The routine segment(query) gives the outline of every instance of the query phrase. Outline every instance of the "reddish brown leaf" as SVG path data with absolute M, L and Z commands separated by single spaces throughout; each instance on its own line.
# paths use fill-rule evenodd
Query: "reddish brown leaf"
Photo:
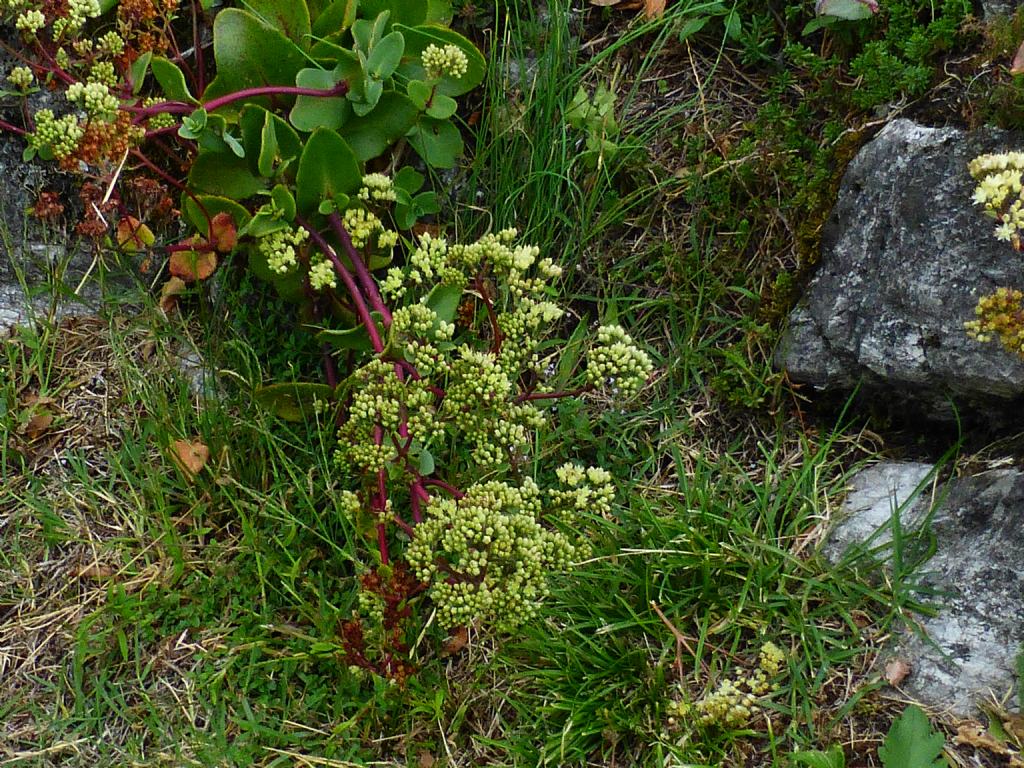
M 114 574 L 114 570 L 109 566 L 97 564 L 92 564 L 83 567 L 78 570 L 76 574 L 77 578 L 87 580 L 100 581 L 108 579 Z
M 1024 42 L 1022 42 L 1018 48 L 1013 58 L 1011 66 L 1009 71 L 1011 75 L 1015 75 L 1024 74 Z
M 419 768 L 433 768 L 437 762 L 436 758 L 427 751 L 420 751 L 417 761 Z
M 440 656 L 445 657 L 457 654 L 465 648 L 468 643 L 469 635 L 467 626 L 459 626 L 453 630 L 451 635 L 446 640 L 440 652 Z
M 45 433 L 52 423 L 54 418 L 53 414 L 43 411 L 32 416 L 25 425 L 24 431 L 27 437 L 31 440 L 35 440 Z
M 205 465 L 209 458 L 209 448 L 200 441 L 176 440 L 173 444 L 172 458 L 178 466 L 190 479 L 194 478 Z
M 210 225 L 212 237 L 210 242 L 219 253 L 228 253 L 233 250 L 237 242 L 237 229 L 233 219 L 229 213 L 225 212 L 221 212 L 213 216 Z
M 212 251 L 201 251 L 183 250 L 172 253 L 169 266 L 171 274 L 187 282 L 206 279 L 213 273 L 217 265 L 217 255 Z
M 127 216 L 119 221 L 117 225 L 117 240 L 119 247 L 126 251 L 135 252 L 151 245 L 155 242 L 155 236 L 148 226 L 131 216 Z
M 177 309 L 177 297 L 185 291 L 186 287 L 186 283 L 179 277 L 170 277 L 161 289 L 159 304 L 160 308 L 167 316 Z
M 886 664 L 884 677 L 887 682 L 894 687 L 900 685 L 904 679 L 908 676 L 911 670 L 911 665 L 905 660 L 900 658 L 896 658 L 891 660 Z
M 644 10 L 646 18 L 650 19 L 659 18 L 664 14 L 666 4 L 666 0 L 644 0 Z

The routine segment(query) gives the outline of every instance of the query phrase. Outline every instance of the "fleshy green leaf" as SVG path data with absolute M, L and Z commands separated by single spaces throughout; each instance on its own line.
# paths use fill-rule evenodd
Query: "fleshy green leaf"
M 454 319 L 464 290 L 458 286 L 439 284 L 432 289 L 426 299 L 425 305 L 436 313 L 438 322 L 452 323 Z
M 285 420 L 295 422 L 311 417 L 315 412 L 315 400 L 327 402 L 333 399 L 334 388 L 325 384 L 297 382 L 274 384 L 259 388 L 254 393 L 254 399 L 259 405 Z
M 218 12 L 214 24 L 214 51 L 217 75 L 204 92 L 202 100 L 205 104 L 215 98 L 248 88 L 276 85 L 294 86 L 296 73 L 307 63 L 303 51 L 280 31 L 266 24 L 248 12 L 233 7 Z M 221 108 L 226 113 L 236 113 L 242 106 L 238 101 Z M 270 102 L 267 97 L 255 97 L 247 102 L 269 106 Z
M 261 133 L 261 144 L 259 156 L 257 160 L 257 168 L 260 175 L 269 178 L 274 174 L 274 166 L 278 157 L 279 149 L 276 137 L 275 125 L 272 114 L 267 113 Z
M 450 97 L 441 93 L 436 93 L 430 103 L 426 110 L 426 114 L 431 117 L 436 119 L 443 120 L 447 119 L 454 115 L 457 109 L 457 102 Z
M 427 164 L 439 168 L 453 168 L 457 159 L 463 152 L 463 142 L 459 130 L 448 120 L 438 120 L 428 117 L 421 117 L 407 135 L 411 146 Z
M 283 119 L 261 107 L 248 104 L 242 111 L 239 117 L 239 124 L 242 136 L 242 142 L 248 159 L 250 170 L 253 174 L 260 174 L 258 161 L 263 153 L 264 130 L 268 121 L 272 122 L 277 158 L 282 163 L 297 158 L 301 152 L 302 146 L 298 133 Z
M 263 180 L 251 173 L 246 160 L 230 153 L 212 152 L 200 152 L 194 160 L 189 173 L 189 186 L 194 189 L 213 194 L 217 194 L 239 201 L 251 196 L 265 187 Z
M 190 92 L 183 71 L 175 64 L 162 56 L 152 56 L 150 66 L 153 75 L 167 99 L 192 104 L 198 103 Z
M 321 200 L 334 199 L 337 195 L 353 193 L 361 186 L 362 176 L 358 162 L 351 148 L 343 138 L 334 131 L 320 128 L 315 131 L 307 142 L 300 159 L 296 179 L 296 202 L 299 213 L 306 216 L 318 210 Z
M 130 70 L 130 76 L 132 84 L 132 91 L 133 95 L 138 95 L 143 87 L 145 78 L 147 72 L 153 55 L 151 51 L 147 51 L 136 59 L 132 64 Z
M 361 325 L 354 328 L 343 330 L 324 329 L 317 333 L 317 339 L 322 342 L 326 342 L 336 349 L 343 349 L 359 351 L 373 351 L 372 343 L 365 327 Z
M 359 7 L 360 13 L 368 17 L 373 17 L 384 11 L 390 11 L 389 21 L 393 24 L 418 25 L 426 22 L 428 10 L 428 0 L 360 0 Z
M 336 129 L 345 123 L 351 113 L 351 107 L 345 97 L 322 97 L 301 95 L 297 97 L 289 116 L 290 123 L 301 131 L 310 132 L 320 127 L 332 129 Z M 343 63 L 331 71 L 312 68 L 303 69 L 296 75 L 296 85 L 305 88 L 312 88 L 324 90 L 332 88 L 345 79 L 358 74 L 358 69 Z
M 391 76 L 400 63 L 405 45 L 403 35 L 398 31 L 387 34 L 371 50 L 366 62 L 366 71 L 369 77 L 379 80 L 383 80 Z
M 893 724 L 879 750 L 879 756 L 885 768 L 945 768 L 948 763 L 941 757 L 945 741 L 943 735 L 932 731 L 928 718 L 918 706 L 910 705 Z
M 278 184 L 271 190 L 271 198 L 274 208 L 281 213 L 284 219 L 291 221 L 294 219 L 296 212 L 296 205 L 294 197 L 288 187 L 282 184 Z
M 356 18 L 357 0 L 336 0 L 331 3 L 313 20 L 312 27 L 313 34 L 318 37 L 327 37 L 338 34 L 350 28 Z
M 426 447 L 420 449 L 419 460 L 419 471 L 420 475 L 427 476 L 433 473 L 435 469 L 435 460 L 432 454 Z
M 389 91 L 382 95 L 375 109 L 367 116 L 350 118 L 339 130 L 339 134 L 348 141 L 358 160 L 363 161 L 379 156 L 409 131 L 416 118 L 417 110 L 408 98 L 394 91 Z
M 410 194 L 417 192 L 423 185 L 425 181 L 424 175 L 420 173 L 410 166 L 404 166 L 394 175 L 393 180 L 394 185 Z
M 281 32 L 304 49 L 309 49 L 311 28 L 309 9 L 305 0 L 245 0 L 244 5 L 251 13 Z

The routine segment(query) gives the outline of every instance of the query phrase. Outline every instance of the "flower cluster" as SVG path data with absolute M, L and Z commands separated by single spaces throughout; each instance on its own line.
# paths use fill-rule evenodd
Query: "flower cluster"
M 363 184 L 358 193 L 358 198 L 364 201 L 385 202 L 392 202 L 396 200 L 396 192 L 391 178 L 383 174 L 377 173 L 371 173 L 363 176 L 362 180 Z
M 364 248 L 369 244 L 373 235 L 377 234 L 377 246 L 384 248 L 393 247 L 397 242 L 397 232 L 385 228 L 382 221 L 374 213 L 358 207 L 351 207 L 345 210 L 343 217 L 344 226 L 351 236 L 353 245 L 357 248 Z
M 270 270 L 279 275 L 286 275 L 296 268 L 298 263 L 296 249 L 302 246 L 309 236 L 305 230 L 296 228 L 277 231 L 257 240 L 256 247 L 261 254 L 265 257 Z
M 20 66 L 12 69 L 7 78 L 9 82 L 21 91 L 27 90 L 34 83 L 34 76 L 30 67 Z
M 118 111 L 119 101 L 106 84 L 96 81 L 86 83 L 76 82 L 68 86 L 66 93 L 68 100 L 83 107 L 88 116 L 102 121 L 109 122 L 114 120 Z
M 41 11 L 34 9 L 22 13 L 18 16 L 15 22 L 15 28 L 22 32 L 28 37 L 34 37 L 36 32 L 44 26 L 46 22 L 45 17 Z
M 1020 355 L 1024 355 L 1024 291 L 1003 287 L 998 289 L 992 294 L 980 298 L 975 309 L 976 319 L 965 323 L 968 336 L 980 342 L 987 342 L 997 338 L 1008 351 Z
M 455 78 L 459 78 L 465 75 L 468 70 L 468 59 L 466 55 L 458 46 L 451 44 L 440 47 L 434 44 L 429 44 L 421 54 L 422 64 L 428 78 L 437 80 L 446 75 Z
M 84 131 L 77 118 L 73 115 L 65 115 L 57 119 L 51 109 L 42 109 L 35 113 L 35 131 L 28 136 L 29 146 L 37 150 L 51 153 L 54 158 L 61 159 L 67 157 L 75 151 L 83 135 Z
M 678 718 L 695 716 L 698 725 L 737 728 L 747 725 L 753 716 L 759 712 L 759 700 L 777 689 L 779 685 L 772 680 L 782 671 L 786 656 L 774 643 L 766 642 L 760 648 L 757 667 L 748 674 L 738 673 L 732 678 L 726 678 L 715 688 L 692 705 L 683 700 L 671 702 L 668 707 L 671 725 Z
M 981 155 L 970 162 L 969 171 L 978 182 L 972 198 L 975 204 L 984 206 L 985 212 L 999 222 L 995 229 L 995 235 L 999 240 L 1011 242 L 1019 249 L 1020 245 L 1019 232 L 1024 226 L 1024 201 L 1021 197 L 1024 168 L 1024 153 L 1010 152 L 1006 153 Z
M 321 258 L 310 265 L 309 274 L 309 278 L 310 286 L 315 290 L 319 291 L 328 288 L 337 288 L 336 275 L 333 264 L 326 258 Z
M 87 20 L 98 17 L 101 13 L 99 0 L 68 0 L 67 7 L 67 15 L 56 19 L 53 24 L 53 35 L 55 39 L 74 36 L 80 33 Z
M 406 556 L 420 580 L 430 583 L 429 594 L 437 607 L 440 624 L 448 628 L 480 621 L 487 622 L 500 631 L 511 631 L 536 614 L 538 601 L 547 593 L 547 574 L 554 569 L 565 568 L 575 556 L 576 548 L 564 534 L 541 524 L 542 496 L 540 489 L 529 477 L 519 486 L 493 481 L 472 485 L 460 499 L 437 499 L 428 506 L 426 521 L 417 526 Z
M 608 385 L 620 395 L 628 398 L 636 394 L 653 372 L 653 365 L 647 353 L 637 347 L 629 335 L 619 325 L 609 325 L 598 328 L 597 344 L 588 359 L 587 377 L 594 386 Z

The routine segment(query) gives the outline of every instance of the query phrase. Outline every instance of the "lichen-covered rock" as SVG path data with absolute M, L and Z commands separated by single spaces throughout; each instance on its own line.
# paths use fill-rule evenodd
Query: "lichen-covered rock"
M 991 691 L 1000 696 L 1014 688 L 1014 659 L 1024 644 L 1024 537 L 1024 472 L 1006 469 L 951 480 L 933 496 L 928 481 L 932 466 L 919 464 L 882 463 L 856 475 L 839 523 L 824 550 L 835 561 L 850 545 L 862 543 L 892 516 L 884 510 L 901 508 L 901 522 L 908 530 L 927 521 L 922 537 L 911 537 L 907 544 L 909 556 L 922 551 L 934 535 L 935 554 L 921 567 L 917 585 L 936 596 L 928 599 L 937 615 L 919 618 L 927 640 L 907 630 L 898 637 L 888 653 L 909 662 L 912 670 L 900 687 L 923 704 L 961 716 L 970 716 Z M 885 543 L 885 535 L 874 538 L 870 545 Z M 927 492 L 912 495 L 923 484 Z
M 1024 148 L 1024 137 L 993 129 L 969 133 L 951 128 L 927 128 L 903 119 L 891 123 L 863 148 L 847 168 L 835 207 L 823 231 L 820 265 L 791 316 L 775 359 L 792 380 L 820 389 L 847 392 L 860 384 L 867 393 L 883 393 L 888 402 L 904 401 L 921 407 L 928 417 L 949 421 L 958 408 L 989 415 L 1001 414 L 1024 396 L 1024 363 L 994 344 L 981 344 L 965 336 L 964 322 L 973 318 L 978 297 L 1001 286 L 1024 286 L 1024 257 L 993 237 L 993 222 L 970 203 L 974 184 L 966 168 L 969 161 L 981 153 Z

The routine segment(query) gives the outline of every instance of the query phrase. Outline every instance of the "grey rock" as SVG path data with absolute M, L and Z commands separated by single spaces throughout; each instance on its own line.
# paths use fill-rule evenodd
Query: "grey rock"
M 928 706 L 962 717 L 976 715 L 977 705 L 993 694 L 1000 698 L 1014 687 L 1014 659 L 1024 644 L 1024 552 L 1024 472 L 1002 469 L 950 480 L 934 500 L 930 491 L 911 498 L 912 490 L 928 479 L 929 464 L 880 464 L 858 474 L 843 508 L 846 518 L 835 528 L 825 552 L 835 561 L 849 544 L 864 543 L 880 522 L 886 524 L 885 508 L 906 503 L 900 522 L 909 529 L 926 521 L 924 536 L 911 537 L 910 551 L 922 546 L 934 535 L 935 551 L 918 576 L 918 586 L 939 596 L 930 600 L 938 615 L 919 619 L 926 638 L 906 630 L 898 638 L 888 654 L 910 662 L 912 672 L 901 685 L 905 692 Z M 881 534 L 870 542 L 871 546 L 884 542 Z
M 969 161 L 981 153 L 1024 147 L 1024 136 L 991 129 L 968 133 L 952 128 L 928 128 L 900 118 L 886 126 L 851 162 L 843 179 L 837 202 L 823 231 L 821 261 L 798 306 L 792 312 L 776 355 L 776 365 L 786 370 L 791 379 L 824 390 L 848 392 L 860 383 L 865 391 L 919 406 L 930 419 L 951 420 L 956 408 L 991 416 L 1002 414 L 1024 394 L 1024 364 L 995 344 L 981 344 L 966 337 L 963 323 L 972 318 L 978 298 L 1000 286 L 1024 286 L 1024 262 L 1014 250 L 993 237 L 993 222 L 970 203 L 974 184 L 966 168 Z
M 1021 4 L 1021 0 L 981 0 L 981 10 L 983 19 L 991 19 L 998 16 L 1009 16 L 1015 13 Z

